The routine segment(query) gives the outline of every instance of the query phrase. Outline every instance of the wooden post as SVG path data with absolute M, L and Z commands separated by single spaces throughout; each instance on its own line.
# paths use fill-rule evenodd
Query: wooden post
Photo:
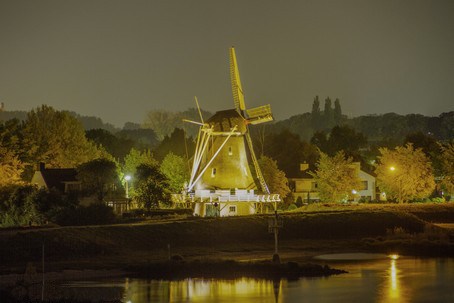
M 44 242 L 42 245 L 42 288 L 41 301 L 44 301 L 44 296 L 45 280 L 45 273 L 44 256 L 45 251 Z

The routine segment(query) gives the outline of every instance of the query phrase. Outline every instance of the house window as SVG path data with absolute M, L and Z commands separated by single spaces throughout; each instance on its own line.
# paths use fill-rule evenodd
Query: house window
M 212 168 L 212 172 L 211 177 L 214 178 L 216 174 L 216 168 Z
M 232 149 L 231 145 L 230 147 L 229 145 L 228 152 L 229 156 L 231 156 L 233 154 Z
M 236 206 L 229 206 L 229 213 L 236 213 Z
M 362 181 L 362 189 L 360 190 L 368 190 L 368 181 Z
M 318 183 L 316 182 L 312 182 L 312 189 L 316 189 L 314 190 L 318 189 Z

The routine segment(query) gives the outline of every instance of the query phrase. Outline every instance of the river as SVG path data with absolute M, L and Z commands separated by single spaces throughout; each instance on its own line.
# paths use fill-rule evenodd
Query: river
M 359 302 L 454 302 L 454 259 L 441 259 L 431 258 L 427 259 L 393 256 L 381 256 L 371 255 L 371 258 L 358 256 L 352 258 L 325 256 L 316 261 L 328 264 L 336 268 L 347 270 L 350 273 L 321 278 L 304 278 L 294 281 L 281 280 L 277 281 L 259 280 L 244 278 L 235 280 L 201 279 L 188 279 L 180 281 L 165 281 L 128 278 L 87 281 L 66 281 L 55 285 L 53 292 L 59 296 L 71 297 L 98 300 L 102 299 L 109 300 L 119 299 L 126 303 L 165 302 Z

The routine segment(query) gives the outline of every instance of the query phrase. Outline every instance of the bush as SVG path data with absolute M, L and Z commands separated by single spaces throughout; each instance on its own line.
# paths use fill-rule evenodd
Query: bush
M 22 226 L 31 224 L 33 222 L 42 220 L 33 204 L 33 199 L 30 199 L 35 190 L 35 188 L 31 186 L 10 186 L 1 188 L 0 196 L 1 224 L 3 227 Z
M 298 207 L 302 207 L 303 205 L 303 201 L 301 196 L 297 196 L 299 197 L 296 199 L 295 205 Z
M 287 210 L 289 211 L 294 210 L 298 208 L 295 204 L 291 204 L 288 208 Z
M 431 202 L 440 203 L 446 202 L 444 197 L 434 197 L 436 198 L 432 198 L 431 201 Z
M 112 208 L 104 204 L 97 203 L 87 206 L 80 206 L 72 208 L 65 209 L 65 211 L 61 212 L 55 220 L 57 224 L 66 226 L 73 225 L 99 225 L 112 224 L 116 222 L 117 220 Z
M 0 209 L 1 213 L 0 218 L 1 225 L 5 227 L 13 226 L 40 225 L 50 222 L 54 222 L 55 216 L 61 211 L 69 207 L 74 207 L 77 203 L 77 196 L 71 195 L 62 195 L 58 192 L 53 190 L 49 191 L 45 189 L 39 189 L 33 186 L 16 186 L 4 187 L 0 189 Z

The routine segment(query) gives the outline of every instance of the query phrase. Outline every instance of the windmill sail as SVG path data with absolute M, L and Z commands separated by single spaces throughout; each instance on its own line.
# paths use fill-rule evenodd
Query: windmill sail
M 241 84 L 239 72 L 236 57 L 235 50 L 232 46 L 230 49 L 230 73 L 232 89 L 235 107 L 238 111 L 244 111 L 245 107 L 244 96 Z
M 246 111 L 248 118 L 248 122 L 251 124 L 258 124 L 266 122 L 273 121 L 273 118 L 271 110 L 271 106 L 269 104 L 267 105 L 261 106 L 253 108 L 246 110 Z

